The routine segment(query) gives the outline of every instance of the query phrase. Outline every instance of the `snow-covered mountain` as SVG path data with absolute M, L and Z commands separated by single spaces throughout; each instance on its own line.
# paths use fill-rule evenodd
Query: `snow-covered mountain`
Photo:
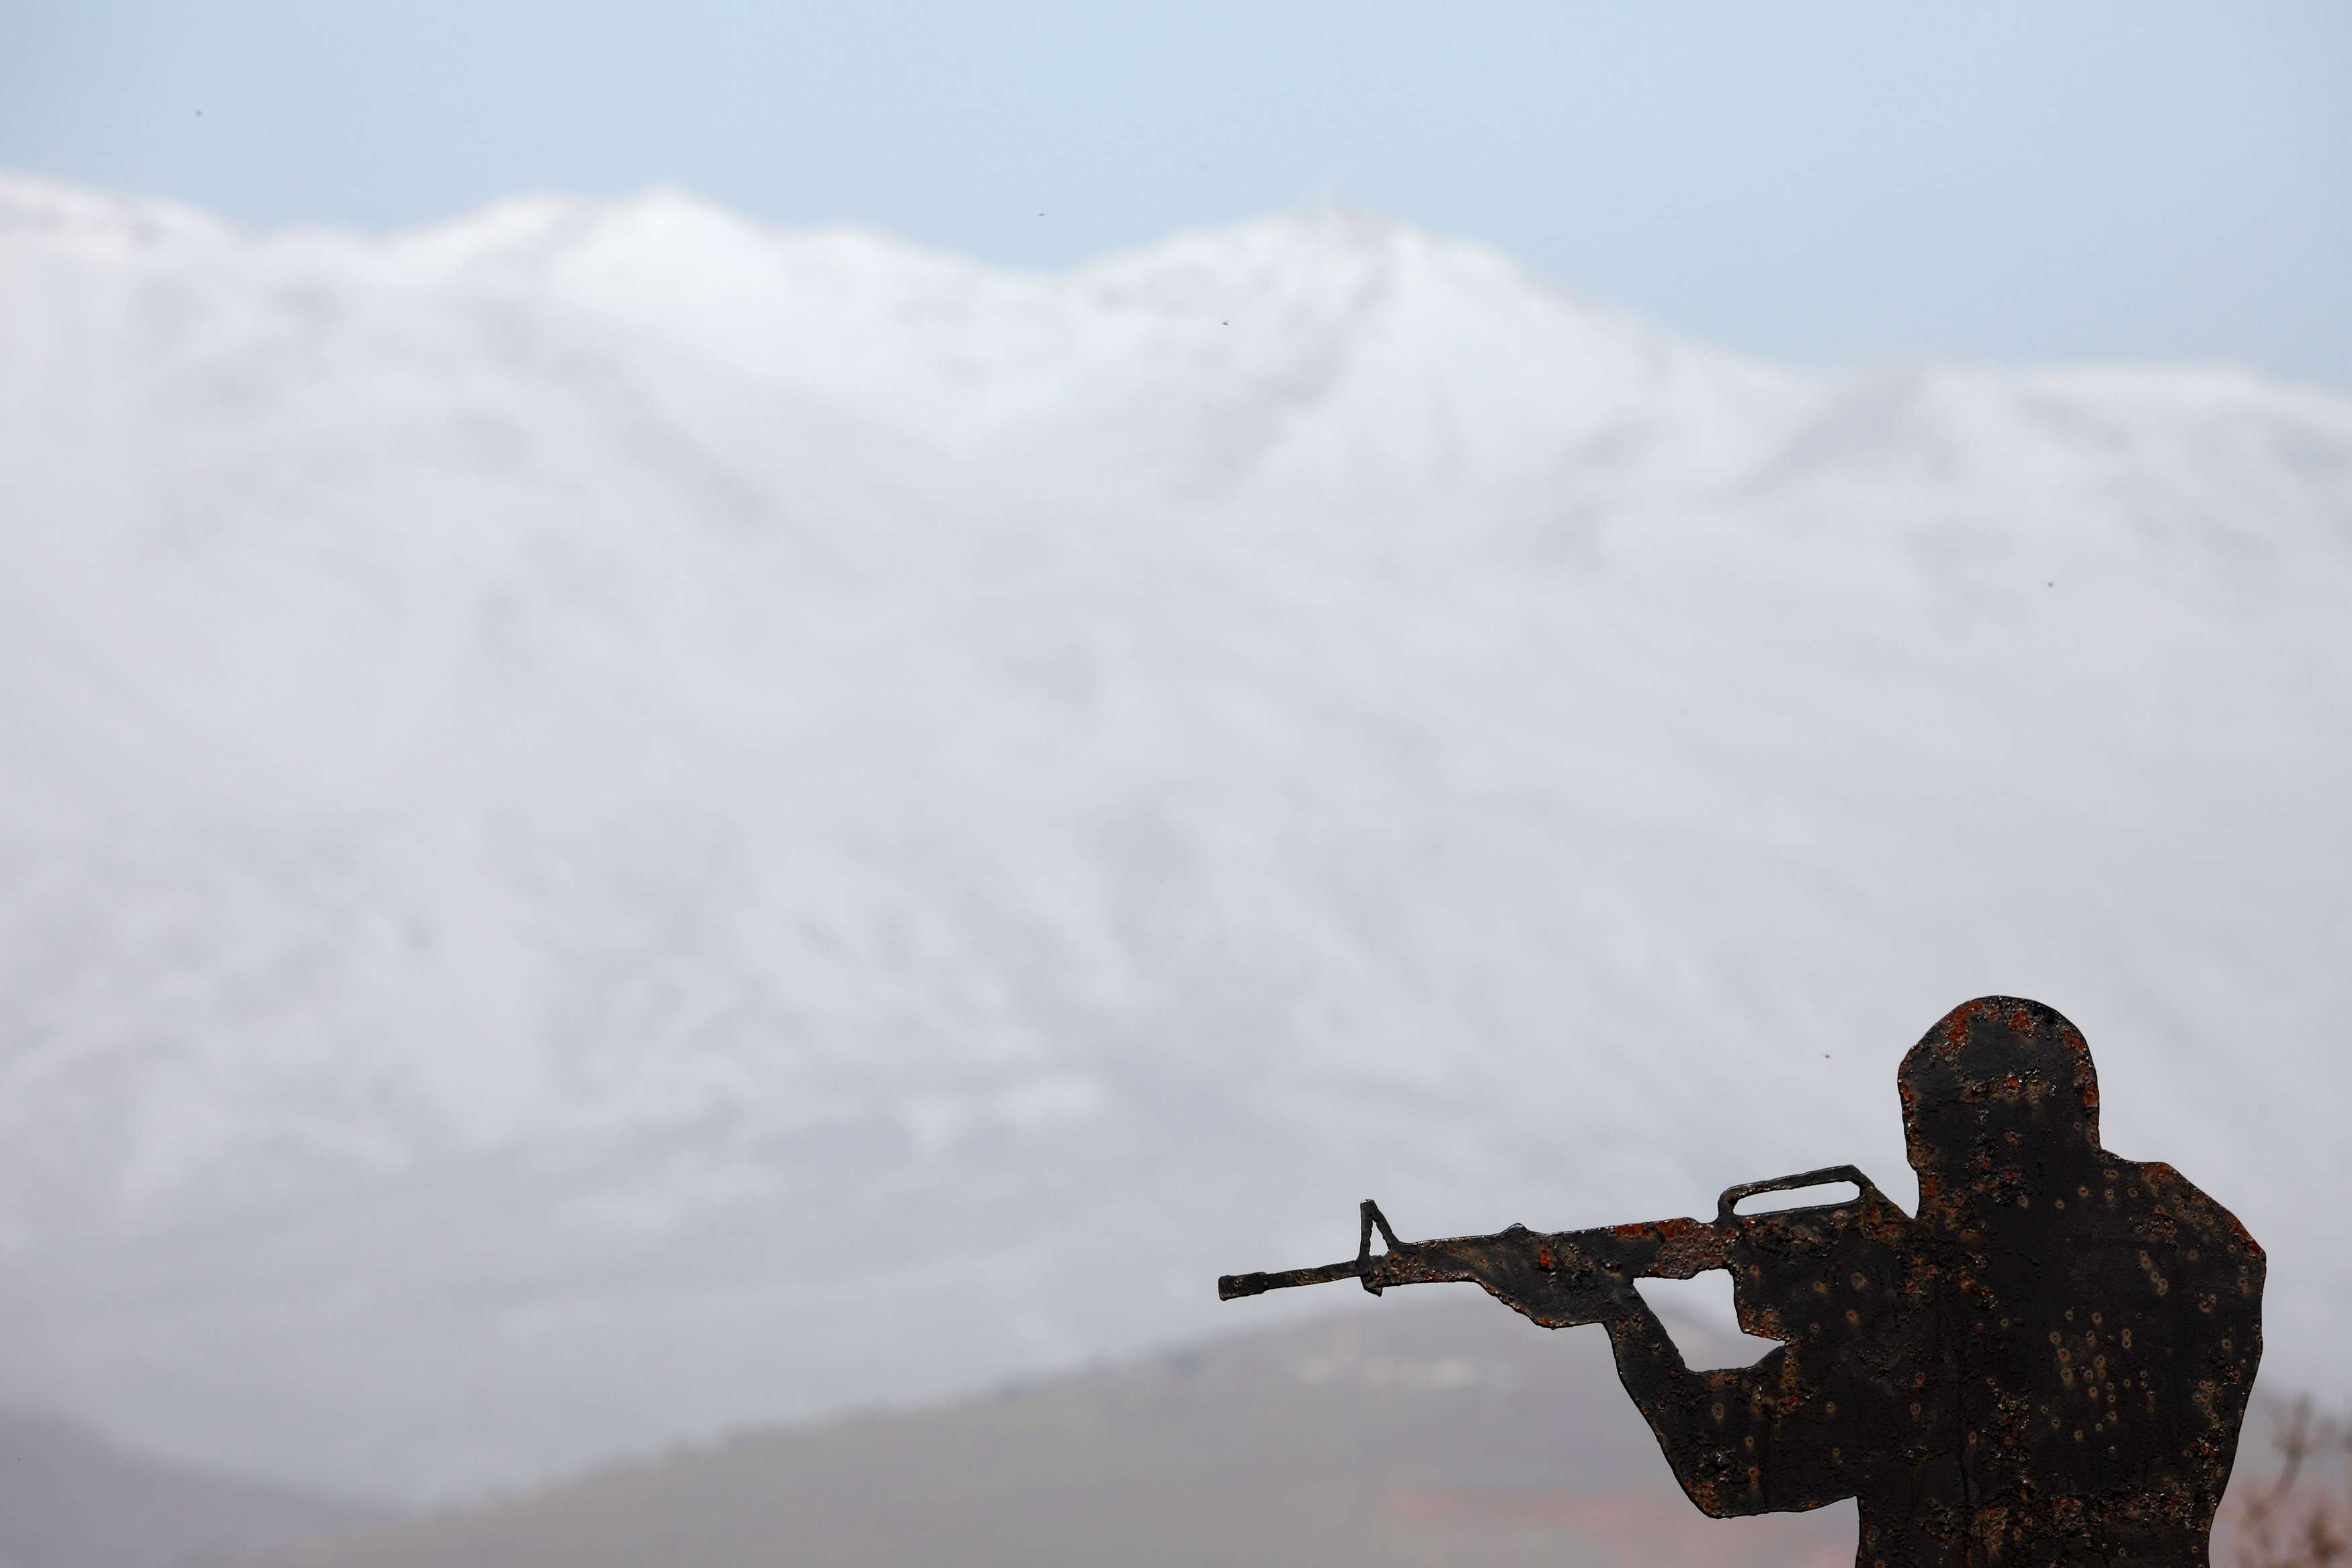
M 1042 277 L 1005 273 L 858 232 L 775 233 L 683 197 L 519 201 L 410 235 L 244 235 L 185 210 L 17 179 L 0 187 L 0 1384 L 180 1453 L 409 1496 L 468 1490 L 730 1424 L 936 1394 L 1293 1308 L 1213 1302 L 1214 1273 L 1339 1256 L 1368 1192 L 1410 1233 L 1702 1213 L 1724 1184 L 1853 1157 L 1907 1199 L 1891 1077 L 1901 1051 L 1953 1002 L 1992 989 L 2042 997 L 2082 1023 L 2101 1060 L 2110 1146 L 2176 1162 L 2271 1248 L 2271 1375 L 2327 1381 L 2351 1279 L 2331 1200 L 2348 1177 L 2340 1021 L 2352 1012 L 2352 400 L 2220 370 L 1888 367 L 1835 374 L 1756 365 L 1571 299 L 1479 247 L 1349 214 L 1288 214 Z

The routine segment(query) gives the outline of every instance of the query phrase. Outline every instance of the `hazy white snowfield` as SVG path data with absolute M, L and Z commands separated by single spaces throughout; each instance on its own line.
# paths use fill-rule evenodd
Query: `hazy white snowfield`
M 1486 250 L 1349 214 L 1285 215 L 1046 277 L 1006 274 L 859 233 L 771 233 L 682 197 L 516 203 L 394 239 L 235 234 L 187 211 L 22 180 L 0 183 L 0 1383 L 177 1452 L 379 1492 L 464 1492 L 726 1425 L 937 1393 L 1318 1303 L 1213 1301 L 1214 1274 L 1340 1257 L 1369 1193 L 1408 1235 L 1705 1213 L 1724 1184 L 1853 1158 L 1908 1203 L 1892 1078 L 1899 1053 L 1950 1004 L 1994 989 L 2047 999 L 2084 1027 L 2103 1069 L 2109 1146 L 2175 1163 L 2242 1217 L 2272 1254 L 2269 1375 L 2341 1388 L 2352 900 L 2352 400 L 2213 369 L 1788 371 L 1712 351 L 1562 294 Z

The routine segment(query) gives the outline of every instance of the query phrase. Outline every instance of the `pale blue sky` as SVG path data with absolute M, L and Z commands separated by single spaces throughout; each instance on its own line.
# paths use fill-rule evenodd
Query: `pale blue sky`
M 1493 243 L 1569 287 L 1691 333 L 1770 355 L 1825 362 L 1928 353 L 1988 359 L 2221 359 L 2352 387 L 2352 3 L 1857 5 L 1222 3 L 771 4 L 304 0 L 0 0 L 0 165 L 191 200 L 251 224 L 408 225 L 523 188 L 613 193 L 671 183 L 785 225 L 847 219 L 1003 262 L 1054 266 L 1171 231 L 1328 198 Z

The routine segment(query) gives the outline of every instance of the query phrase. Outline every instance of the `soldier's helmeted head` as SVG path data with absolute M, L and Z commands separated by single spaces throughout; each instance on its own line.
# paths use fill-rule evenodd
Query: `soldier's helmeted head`
M 2031 1207 L 2037 1171 L 2054 1176 L 2099 1157 L 2098 1094 L 2091 1055 L 2079 1030 L 2054 1009 L 2027 999 L 1998 996 L 1976 998 L 1950 1011 L 1905 1056 L 1898 1076 L 1909 1159 L 1919 1178 L 1923 1219 L 1933 1210 L 1950 1218 L 1985 1205 Z

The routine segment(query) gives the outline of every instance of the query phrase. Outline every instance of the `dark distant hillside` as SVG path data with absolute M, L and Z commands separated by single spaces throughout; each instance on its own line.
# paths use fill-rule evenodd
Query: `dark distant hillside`
M 366 1526 L 384 1518 L 382 1511 L 282 1487 L 176 1466 L 125 1451 L 89 1433 L 56 1418 L 0 1410 L 0 1568 L 186 1568 Z
M 1383 1302 L 1310 1324 L 1239 1336 L 1127 1367 L 1085 1373 L 933 1410 L 870 1416 L 802 1429 L 763 1432 L 589 1477 L 571 1486 L 276 1559 L 313 1568 L 725 1568 L 797 1563 L 844 1568 L 1034 1568 L 1244 1563 L 1580 1568 L 1734 1563 L 1780 1568 L 1851 1563 L 1853 1523 L 1846 1507 L 1811 1516 L 1717 1522 L 1700 1516 L 1676 1491 L 1650 1437 L 1617 1388 L 1599 1331 L 1549 1333 L 1478 1298 L 1424 1303 Z

